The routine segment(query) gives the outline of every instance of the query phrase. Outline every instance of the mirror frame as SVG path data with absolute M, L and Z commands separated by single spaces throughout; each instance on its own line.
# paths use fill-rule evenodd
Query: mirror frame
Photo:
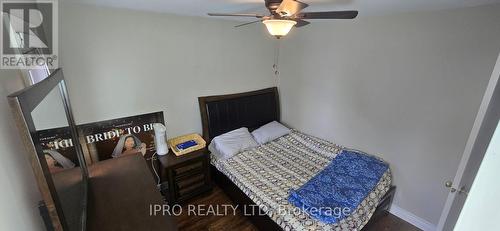
M 63 74 L 60 67 L 45 79 L 33 85 L 23 89 L 8 96 L 8 100 L 23 143 L 26 148 L 27 153 L 33 172 L 46 207 L 54 230 L 61 231 L 69 229 L 63 211 L 53 180 L 44 156 L 37 153 L 43 153 L 41 145 L 35 142 L 37 133 L 31 113 L 54 88 L 58 87 L 61 96 L 72 138 L 82 173 L 82 198 L 81 205 L 82 211 L 80 215 L 80 230 L 86 230 L 86 224 L 88 193 L 88 170 L 80 143 L 77 129 L 74 120 Z

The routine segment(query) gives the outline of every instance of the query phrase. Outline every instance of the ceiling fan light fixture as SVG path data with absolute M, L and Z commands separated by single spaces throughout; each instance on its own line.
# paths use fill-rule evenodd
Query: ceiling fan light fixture
M 268 20 L 264 20 L 263 22 L 265 25 L 269 33 L 274 36 L 278 38 L 282 37 L 287 35 L 294 25 L 298 24 L 297 23 L 296 21 L 290 20 L 274 19 L 270 19 Z

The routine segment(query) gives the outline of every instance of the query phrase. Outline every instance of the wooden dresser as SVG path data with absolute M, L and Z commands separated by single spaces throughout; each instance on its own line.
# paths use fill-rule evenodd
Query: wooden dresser
M 122 157 L 101 161 L 89 166 L 90 176 L 87 230 L 106 231 L 154 231 L 158 230 L 173 231 L 177 230 L 175 220 L 171 216 L 158 214 L 151 216 L 150 205 L 160 205 L 164 204 L 161 194 L 157 190 L 149 168 L 141 155 L 128 155 Z
M 210 177 L 210 166 L 209 153 L 205 148 L 200 150 L 196 151 L 179 156 L 177 156 L 171 151 L 166 155 L 159 157 L 161 171 L 162 191 L 169 204 L 182 203 L 198 195 L 209 191 L 212 189 L 212 185 Z

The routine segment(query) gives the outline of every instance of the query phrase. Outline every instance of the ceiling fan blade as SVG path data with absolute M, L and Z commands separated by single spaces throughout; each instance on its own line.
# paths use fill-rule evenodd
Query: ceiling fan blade
M 358 13 L 358 11 L 329 11 L 327 12 L 303 12 L 296 15 L 296 18 L 301 19 L 353 19 L 357 17 Z
M 228 13 L 208 13 L 209 16 L 228 16 L 245 17 L 253 17 L 260 18 L 264 17 L 264 15 L 258 14 L 245 14 L 241 13 L 243 14 L 238 13 L 234 14 Z
M 305 8 L 308 7 L 308 4 L 299 1 L 293 0 L 283 0 L 279 6 L 276 10 L 276 13 L 280 14 L 282 16 L 291 16 L 296 14 Z
M 240 27 L 248 25 L 259 22 L 263 21 L 261 20 L 258 20 L 254 21 L 241 24 L 234 26 L 235 27 Z
M 311 23 L 309 22 L 304 20 L 298 19 L 296 20 L 294 20 L 298 23 L 294 26 L 297 27 L 302 27 L 307 25 Z

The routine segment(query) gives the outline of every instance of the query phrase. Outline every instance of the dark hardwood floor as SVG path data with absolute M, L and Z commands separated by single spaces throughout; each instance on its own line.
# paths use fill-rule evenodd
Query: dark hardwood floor
M 178 226 L 180 231 L 189 231 L 208 230 L 212 231 L 225 230 L 252 231 L 257 231 L 257 228 L 246 218 L 242 214 L 239 209 L 234 216 L 231 209 L 227 210 L 230 211 L 229 215 L 223 216 L 216 215 L 200 216 L 193 215 L 193 213 L 189 214 L 188 209 L 189 211 L 188 205 L 183 205 L 182 214 L 177 217 Z M 389 214 L 375 223 L 363 231 L 417 231 L 421 230 L 391 214 Z M 232 204 L 231 201 L 223 191 L 219 187 L 215 186 L 212 192 L 196 198 L 188 202 L 191 206 L 202 205 L 202 208 L 207 209 L 211 205 L 215 207 L 217 205 Z

